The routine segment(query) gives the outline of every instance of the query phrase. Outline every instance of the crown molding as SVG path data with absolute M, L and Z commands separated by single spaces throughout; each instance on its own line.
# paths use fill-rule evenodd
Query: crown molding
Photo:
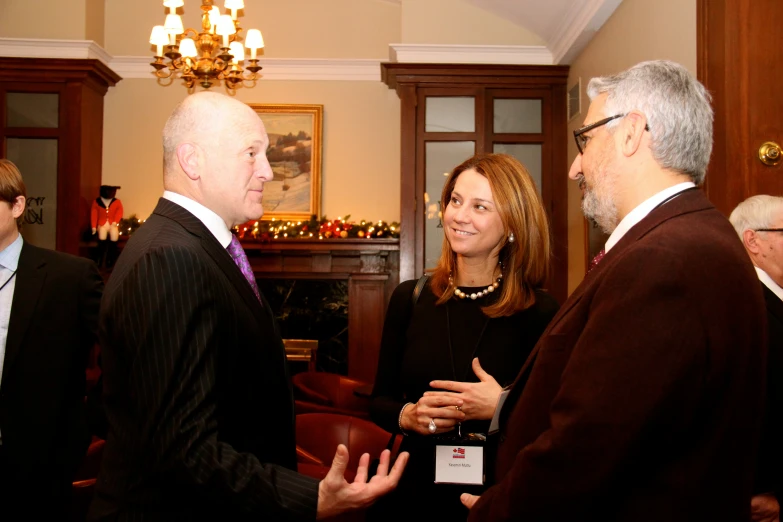
M 418 44 L 390 44 L 390 61 L 401 63 L 425 63 L 488 64 L 541 65 L 554 65 L 552 54 L 545 46 L 478 45 Z
M 290 59 L 260 58 L 258 64 L 264 68 L 259 72 L 262 81 L 276 80 L 337 81 L 381 81 L 380 60 L 374 59 Z M 155 79 L 151 65 L 152 57 L 118 56 L 111 60 L 110 67 L 125 79 L 136 78 Z
M 124 79 L 135 78 L 156 79 L 151 66 L 152 56 L 112 56 L 93 41 L 41 39 L 0 38 L 0 56 L 7 57 L 65 59 L 97 59 L 106 65 Z M 260 58 L 259 63 L 264 69 L 260 72 L 262 80 L 302 80 L 315 81 L 319 80 L 350 81 L 381 81 L 380 59 L 292 59 Z
M 576 59 L 584 48 L 622 2 L 622 0 L 588 0 L 581 2 L 570 2 L 570 9 L 563 13 L 559 24 L 548 41 L 548 47 L 551 51 L 553 58 L 553 63 L 560 64 L 569 64 Z
M 0 56 L 9 57 L 36 58 L 69 59 L 96 59 L 108 66 L 113 57 L 94 41 L 78 40 L 46 39 L 0 38 Z

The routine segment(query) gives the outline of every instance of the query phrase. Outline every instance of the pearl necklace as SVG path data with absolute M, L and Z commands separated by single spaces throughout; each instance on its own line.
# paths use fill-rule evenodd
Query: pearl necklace
M 502 272 L 501 273 L 494 283 L 487 286 L 487 288 L 481 291 L 469 294 L 467 294 L 461 290 L 454 284 L 453 278 L 450 274 L 449 279 L 449 286 L 454 287 L 454 295 L 462 299 L 469 298 L 473 300 L 479 298 L 484 297 L 495 290 L 500 284 L 503 277 Z

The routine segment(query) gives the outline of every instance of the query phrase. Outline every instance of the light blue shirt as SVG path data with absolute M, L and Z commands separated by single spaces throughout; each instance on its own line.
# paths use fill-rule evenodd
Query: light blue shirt
M 224 248 L 227 248 L 231 241 L 232 235 L 224 220 L 214 212 L 201 204 L 183 195 L 170 191 L 164 191 L 163 198 L 175 203 L 189 211 L 202 222 Z
M 16 274 L 23 241 L 20 233 L 15 240 L 0 253 L 0 384 L 2 381 L 2 377 L 7 339 L 8 331 L 10 320 L 12 302 L 15 288 Z M 0 444 L 2 444 L 2 439 L 0 434 Z

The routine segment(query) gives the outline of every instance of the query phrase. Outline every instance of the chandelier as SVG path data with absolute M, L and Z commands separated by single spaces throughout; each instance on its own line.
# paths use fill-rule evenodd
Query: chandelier
M 226 14 L 221 14 L 219 8 L 213 5 L 213 0 L 202 0 L 202 31 L 197 33 L 195 29 L 189 28 L 185 30 L 176 9 L 184 5 L 184 0 L 164 0 L 163 5 L 169 9 L 164 25 L 153 26 L 149 42 L 157 47 L 157 52 L 151 65 L 155 69 L 154 73 L 159 79 L 170 79 L 169 84 L 179 76 L 190 91 L 196 83 L 207 90 L 216 82 L 223 81 L 226 90 L 232 93 L 247 82 L 254 83 L 259 77 L 258 72 L 263 68 L 258 65 L 257 51 L 265 46 L 261 33 L 258 29 L 248 29 L 244 45 L 239 42 L 241 29 L 237 20 L 237 11 L 244 8 L 244 0 L 225 0 Z M 249 64 L 243 69 L 246 48 L 250 50 Z

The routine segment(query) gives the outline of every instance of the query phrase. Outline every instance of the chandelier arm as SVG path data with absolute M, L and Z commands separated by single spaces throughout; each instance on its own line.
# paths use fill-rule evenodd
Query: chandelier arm
M 173 70 L 167 67 L 168 68 L 164 68 L 160 69 L 154 71 L 154 74 L 157 78 L 162 79 L 166 79 L 171 77 L 174 75 Z

